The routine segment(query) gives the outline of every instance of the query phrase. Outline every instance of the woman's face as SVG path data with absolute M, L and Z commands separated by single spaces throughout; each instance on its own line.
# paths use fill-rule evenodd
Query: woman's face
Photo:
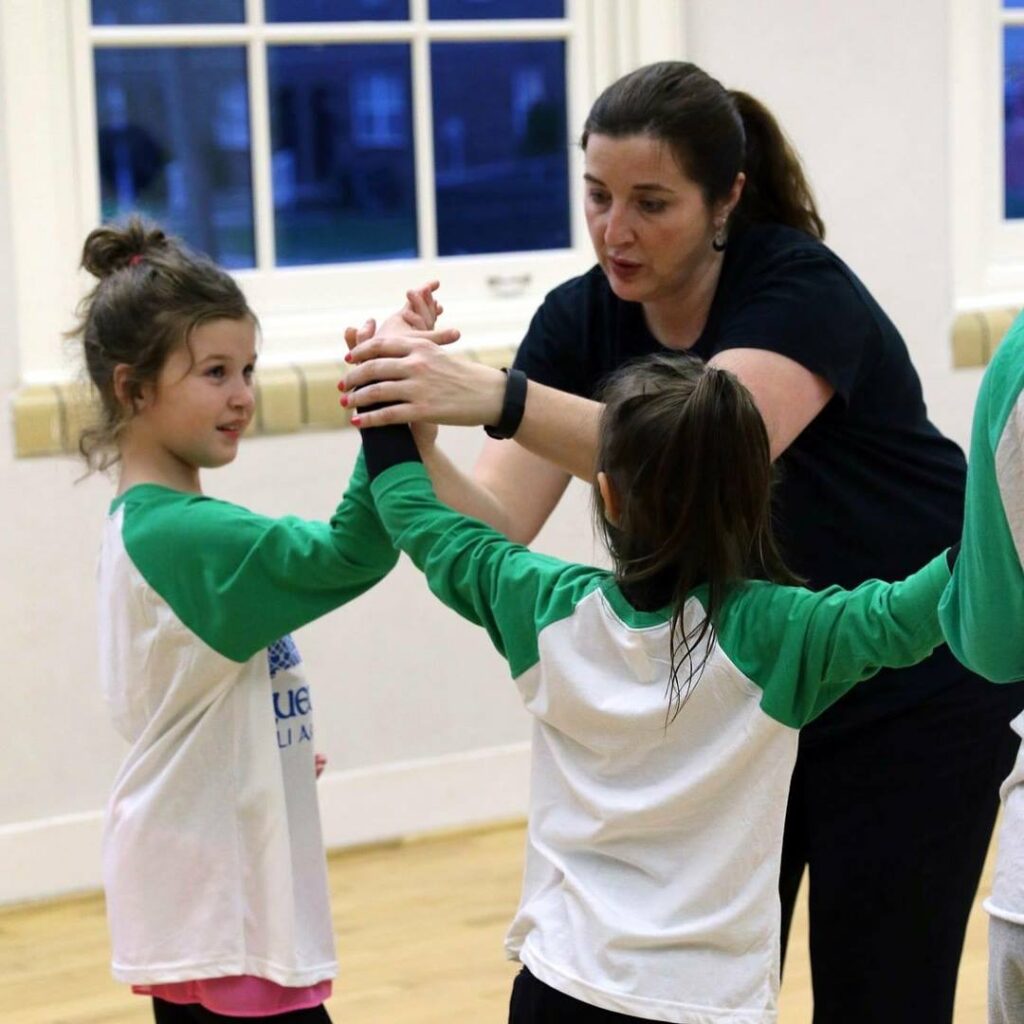
M 585 215 L 595 253 L 616 295 L 627 301 L 653 302 L 680 295 L 694 275 L 721 257 L 711 247 L 717 224 L 725 220 L 732 196 L 710 209 L 699 186 L 682 172 L 668 144 L 646 134 L 618 137 L 595 134 L 589 137 L 585 152 Z

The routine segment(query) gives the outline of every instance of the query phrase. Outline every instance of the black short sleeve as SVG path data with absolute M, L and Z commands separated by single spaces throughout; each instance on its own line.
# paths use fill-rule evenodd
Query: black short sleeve
M 730 292 L 726 284 L 726 297 L 707 358 L 730 348 L 756 348 L 779 353 L 825 379 L 848 405 L 865 362 L 880 343 L 880 332 L 867 297 L 840 261 L 821 246 L 821 250 L 783 253 L 768 265 L 746 275 L 741 286 Z
M 647 329 L 640 304 L 621 302 L 612 292 L 601 268 L 596 266 L 587 273 L 569 281 L 550 292 L 535 315 L 517 354 L 515 366 L 536 382 L 589 399 L 597 398 L 606 377 L 634 358 L 656 351 L 661 347 Z
M 579 368 L 584 356 L 582 295 L 576 279 L 550 292 L 535 313 L 518 351 L 513 366 L 525 373 L 530 380 L 573 394 L 587 394 Z

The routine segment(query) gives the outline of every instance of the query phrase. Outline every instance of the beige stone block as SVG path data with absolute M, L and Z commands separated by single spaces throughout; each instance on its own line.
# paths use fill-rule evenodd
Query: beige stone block
M 504 345 L 492 348 L 480 348 L 471 351 L 470 355 L 476 361 L 491 367 L 501 369 L 511 366 L 515 358 L 517 346 L 513 345 Z
M 952 335 L 953 365 L 958 368 L 982 366 L 988 362 L 987 328 L 980 312 L 959 313 L 954 320 Z
M 303 426 L 302 406 L 303 390 L 301 377 L 295 366 L 261 368 L 256 376 L 256 414 L 254 418 L 259 433 L 272 434 L 294 432 Z
M 25 386 L 12 396 L 12 410 L 16 457 L 28 457 L 57 454 L 63 450 L 63 429 L 61 399 L 57 388 L 49 385 Z
M 323 429 L 334 429 L 349 426 L 349 413 L 340 404 L 341 393 L 337 388 L 337 384 L 344 376 L 347 370 L 347 364 L 341 363 L 327 362 L 301 365 L 296 368 L 302 378 L 304 389 L 304 423 L 307 427 Z

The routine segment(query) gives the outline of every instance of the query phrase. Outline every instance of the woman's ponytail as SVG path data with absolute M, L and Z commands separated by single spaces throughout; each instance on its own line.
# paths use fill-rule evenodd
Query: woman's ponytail
M 783 224 L 803 231 L 819 239 L 824 239 L 825 226 L 817 210 L 811 188 L 805 176 L 798 156 L 771 112 L 755 98 L 741 91 L 733 90 L 729 93 L 742 120 L 746 139 L 744 165 L 746 180 L 742 198 L 734 216 L 741 220 Z

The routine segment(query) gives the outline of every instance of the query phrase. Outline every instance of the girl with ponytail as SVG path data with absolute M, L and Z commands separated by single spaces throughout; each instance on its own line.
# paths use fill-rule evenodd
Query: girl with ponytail
M 797 586 L 777 551 L 770 521 L 772 469 L 765 426 L 751 396 L 732 374 L 677 353 L 650 356 L 614 375 L 604 393 L 594 501 L 614 567 L 611 572 L 535 554 L 437 501 L 409 430 L 402 426 L 362 432 L 375 506 L 395 545 L 408 553 L 440 600 L 489 632 L 535 722 L 526 865 L 521 902 L 505 943 L 508 955 L 523 964 L 511 997 L 509 1024 L 632 1021 L 767 1023 L 776 1019 L 780 926 L 777 884 L 788 786 L 802 727 L 880 666 L 909 666 L 940 644 L 937 605 L 950 574 L 945 553 L 898 584 L 870 581 L 849 592 L 834 586 L 815 593 Z

